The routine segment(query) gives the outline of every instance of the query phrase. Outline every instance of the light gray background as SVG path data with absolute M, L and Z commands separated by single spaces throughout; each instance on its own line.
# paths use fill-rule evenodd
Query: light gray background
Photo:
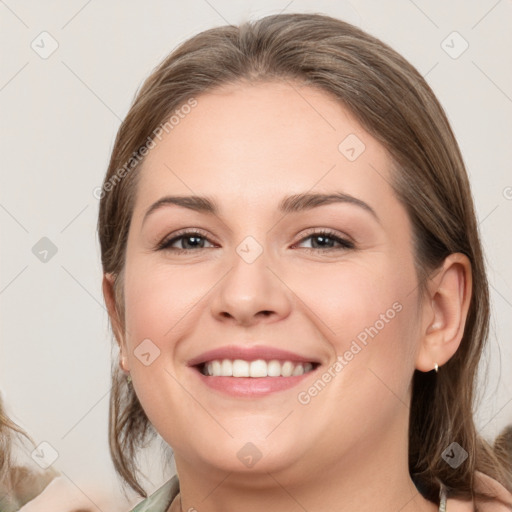
M 0 81 L 2 187 L 0 191 L 1 246 L 0 302 L 2 310 L 0 368 L 0 388 L 13 416 L 39 442 L 48 441 L 60 454 L 54 465 L 86 493 L 90 492 L 91 480 L 102 483 L 109 492 L 119 492 L 107 449 L 107 421 L 110 357 L 110 335 L 102 298 L 99 247 L 95 233 L 98 204 L 92 191 L 101 184 L 117 129 L 142 81 L 171 49 L 188 37 L 206 28 L 279 12 L 322 12 L 350 21 L 387 42 L 412 62 L 428 81 L 445 108 L 463 152 L 472 183 L 487 258 L 493 305 L 493 327 L 484 365 L 490 368 L 478 413 L 478 428 L 489 439 L 512 420 L 512 271 L 510 266 L 512 206 L 512 67 L 512 4 L 511 0 L 453 1 L 396 0 L 383 2 L 366 0 L 328 1 L 273 0 L 236 2 L 227 0 L 149 1 L 56 1 L 0 0 L 0 46 L 2 50 Z M 43 264 L 31 250 L 42 237 L 48 237 L 57 247 L 58 253 Z M 45 60 L 31 48 L 31 44 L 49 49 L 52 40 L 39 35 L 45 30 L 58 42 L 58 49 Z M 167 477 L 151 465 L 149 491 L 161 485 Z M 456 30 L 470 46 L 456 59 L 465 42 L 457 36 L 448 36 Z

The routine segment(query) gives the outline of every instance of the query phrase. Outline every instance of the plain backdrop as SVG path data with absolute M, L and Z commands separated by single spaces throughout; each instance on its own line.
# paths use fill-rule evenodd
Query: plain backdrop
M 263 1 L 190 0 L 186 2 L 157 0 L 107 1 L 92 0 L 54 1 L 0 0 L 0 33 L 1 183 L 0 194 L 1 252 L 0 296 L 1 306 L 0 390 L 12 416 L 39 442 L 48 442 L 59 455 L 53 465 L 87 494 L 99 482 L 107 492 L 120 493 L 108 452 L 107 425 L 111 340 L 101 292 L 101 266 L 96 230 L 98 202 L 92 193 L 102 182 L 117 129 L 143 79 L 178 44 L 201 30 L 228 23 L 237 24 L 246 20 L 277 12 L 321 12 L 352 22 L 391 45 L 422 72 L 443 105 L 460 144 L 471 180 L 488 267 L 492 298 L 492 328 L 489 347 L 482 362 L 481 399 L 477 412 L 479 431 L 490 440 L 512 419 L 512 271 L 510 266 L 512 209 L 512 62 L 512 2 L 508 0 L 454 1 L 396 0 L 381 2 L 368 0 L 336 1 L 267 0 Z M 172 467 L 161 471 L 157 462 L 149 464 L 147 490 L 157 489 L 172 473 Z

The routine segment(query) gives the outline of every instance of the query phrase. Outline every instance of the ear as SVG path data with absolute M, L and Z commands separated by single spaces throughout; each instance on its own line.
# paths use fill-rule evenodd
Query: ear
M 428 295 L 423 306 L 421 339 L 419 351 L 416 360 L 416 368 L 421 371 L 426 372 L 434 369 L 436 362 L 440 367 L 447 362 L 456 352 L 461 342 L 463 335 L 472 292 L 472 277 L 471 264 L 467 256 L 461 253 L 453 253 L 446 258 L 441 267 L 428 284 Z
M 126 356 L 126 345 L 124 335 L 123 323 L 120 317 L 114 290 L 115 276 L 110 273 L 105 273 L 103 276 L 102 286 L 103 294 L 114 333 L 117 342 L 120 350 L 120 366 L 123 371 L 129 372 L 128 358 Z

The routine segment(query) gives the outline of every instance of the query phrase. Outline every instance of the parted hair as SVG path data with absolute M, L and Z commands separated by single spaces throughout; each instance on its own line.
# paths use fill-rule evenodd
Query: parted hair
M 425 498 L 437 503 L 441 483 L 447 488 L 448 496 L 469 499 L 480 496 L 474 490 L 474 472 L 478 470 L 496 479 L 512 492 L 512 477 L 502 450 L 495 450 L 477 431 L 474 418 L 478 366 L 489 331 L 489 294 L 483 254 L 469 181 L 461 153 L 444 111 L 425 79 L 409 62 L 383 42 L 346 22 L 322 14 L 280 14 L 246 22 L 238 26 L 229 25 L 206 30 L 188 39 L 164 59 L 144 82 L 117 134 L 101 194 L 98 224 L 103 272 L 113 274 L 117 311 L 124 325 L 123 294 L 123 272 L 129 227 L 134 205 L 140 161 L 134 159 L 159 127 L 189 100 L 222 85 L 276 81 L 313 87 L 336 98 L 387 151 L 392 165 L 391 184 L 397 197 L 404 205 L 412 223 L 415 264 L 420 292 L 425 294 L 427 281 L 450 253 L 464 253 L 471 262 L 473 290 L 462 341 L 455 355 L 435 373 L 414 371 L 409 424 L 409 472 Z M 115 467 L 126 483 L 143 496 L 148 496 L 141 485 L 137 454 L 146 441 L 155 434 L 133 389 L 125 380 L 116 355 L 113 360 L 109 426 L 110 448 Z M 468 459 L 455 470 L 441 456 L 452 442 L 457 442 L 468 454 Z

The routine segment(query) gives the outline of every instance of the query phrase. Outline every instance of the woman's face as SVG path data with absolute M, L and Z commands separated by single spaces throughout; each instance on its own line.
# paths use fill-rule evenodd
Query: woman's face
M 315 461 L 328 469 L 341 461 L 376 456 L 406 433 L 411 380 L 419 343 L 418 295 L 409 218 L 390 187 L 390 160 L 383 147 L 360 126 L 338 102 L 316 89 L 281 83 L 229 85 L 197 97 L 197 105 L 151 148 L 142 167 L 127 245 L 124 286 L 126 335 L 122 351 L 140 402 L 157 431 L 174 448 L 177 464 L 191 464 L 206 471 L 292 471 L 309 475 Z M 215 213 L 202 202 L 183 199 L 189 196 L 205 197 Z M 169 197 L 180 198 L 181 206 Z

